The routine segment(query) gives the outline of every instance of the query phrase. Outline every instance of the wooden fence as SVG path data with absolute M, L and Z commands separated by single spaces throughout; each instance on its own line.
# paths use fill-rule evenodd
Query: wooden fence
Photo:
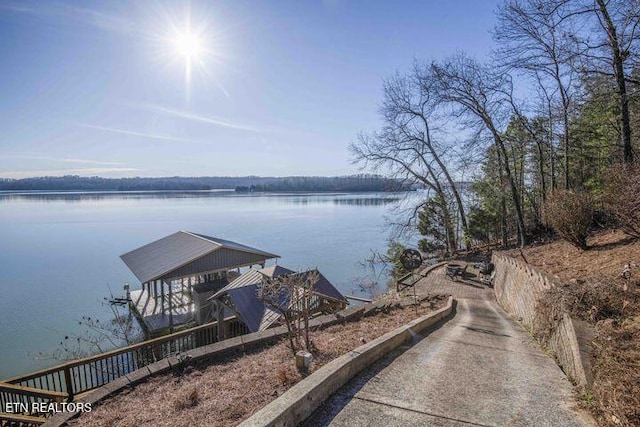
M 13 407 L 12 415 L 33 415 L 31 411 L 19 410 L 30 408 L 34 402 L 43 402 L 65 400 L 70 402 L 76 396 L 104 385 L 120 377 L 164 358 L 188 351 L 192 349 L 217 342 L 217 322 L 212 322 L 207 324 L 92 356 L 72 361 L 25 375 L 8 379 L 0 383 L 0 425 L 10 417 L 5 410 L 8 404 Z M 248 333 L 246 326 L 234 317 L 224 319 L 225 337 L 230 338 Z M 19 402 L 23 405 L 14 405 Z

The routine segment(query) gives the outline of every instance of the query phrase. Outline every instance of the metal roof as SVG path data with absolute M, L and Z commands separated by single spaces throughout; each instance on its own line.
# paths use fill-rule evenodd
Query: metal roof
M 251 285 L 233 289 L 227 293 L 233 302 L 234 310 L 251 332 L 255 332 L 265 330 L 280 318 L 280 313 L 265 305 L 257 296 L 258 288 L 257 284 Z
M 280 313 L 270 307 L 266 306 L 258 297 L 257 293 L 262 282 L 265 277 L 270 278 L 293 273 L 293 271 L 280 266 L 274 266 L 257 270 L 259 269 L 251 269 L 230 283 L 208 299 L 212 300 L 226 294 L 231 298 L 236 313 L 246 325 L 251 332 L 255 332 L 265 330 L 280 318 Z
M 208 241 L 222 246 L 234 250 L 248 252 L 256 254 L 264 255 L 267 259 L 272 258 L 279 258 L 279 256 L 274 254 L 270 253 L 248 246 L 235 242 L 228 240 L 217 238 L 195 233 L 185 232 L 182 233 L 187 233 L 199 237 Z
M 209 300 L 217 299 L 226 294 L 231 298 L 236 313 L 252 332 L 263 331 L 280 319 L 280 313 L 272 308 L 264 304 L 258 297 L 259 288 L 265 278 L 272 278 L 287 275 L 300 276 L 302 281 L 315 271 L 318 275 L 318 280 L 314 285 L 313 293 L 322 297 L 334 300 L 347 302 L 345 297 L 318 271 L 314 270 L 298 273 L 281 266 L 272 266 L 261 269 L 251 269 L 236 279 L 212 296 Z M 288 299 L 289 295 L 283 297 Z
M 120 257 L 139 280 L 143 283 L 158 279 L 182 277 L 200 272 L 205 272 L 235 268 L 241 266 L 262 263 L 267 259 L 276 258 L 280 256 L 234 242 L 185 231 L 179 231 L 122 255 Z
M 231 282 L 208 299 L 214 299 L 230 290 L 252 285 L 258 285 L 262 283 L 263 278 L 273 278 L 288 274 L 295 273 L 293 271 L 278 265 L 259 269 L 251 269 Z
M 301 281 L 305 280 L 307 276 L 316 272 L 318 276 L 318 280 L 314 283 L 313 288 L 313 293 L 324 297 L 338 301 L 342 301 L 347 302 L 347 299 L 330 283 L 328 279 L 324 276 L 316 269 L 308 271 L 304 272 L 295 274 L 301 277 Z

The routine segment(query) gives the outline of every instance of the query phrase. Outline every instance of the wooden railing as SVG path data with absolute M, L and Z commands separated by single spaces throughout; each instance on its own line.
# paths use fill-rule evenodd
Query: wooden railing
M 67 399 L 67 394 L 53 391 L 49 391 L 27 387 L 4 383 L 0 383 L 0 425 L 29 425 L 40 424 L 44 421 L 43 405 L 46 409 L 50 403 L 60 403 Z
M 96 355 L 72 361 L 25 375 L 8 379 L 1 384 L 19 386 L 44 392 L 48 391 L 62 393 L 69 402 L 77 395 L 99 387 L 127 374 L 164 358 L 188 351 L 192 349 L 217 342 L 217 322 L 212 322 L 207 324 Z M 230 338 L 248 333 L 246 326 L 233 317 L 224 319 L 225 337 Z M 8 402 L 23 401 L 28 404 L 37 401 L 38 397 L 26 394 L 21 395 L 18 400 L 13 400 L 19 396 L 8 394 L 0 394 Z

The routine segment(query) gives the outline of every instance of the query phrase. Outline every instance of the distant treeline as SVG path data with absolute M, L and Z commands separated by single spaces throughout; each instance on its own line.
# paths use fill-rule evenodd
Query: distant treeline
M 405 191 L 410 189 L 409 185 L 399 180 L 391 179 L 375 175 L 353 175 L 355 176 L 335 177 L 291 177 L 279 178 L 275 180 L 261 184 L 245 185 L 236 187 L 236 191 L 241 192 L 285 192 L 294 191 L 317 192 L 323 191 L 342 192 L 365 192 L 388 191 Z
M 220 189 L 233 189 L 239 185 L 247 185 L 244 183 L 260 183 L 269 178 L 251 177 L 173 177 L 151 178 L 136 177 L 132 178 L 109 178 L 95 177 L 64 176 L 60 177 L 39 177 L 19 179 L 6 179 L 0 180 L 0 190 L 31 190 L 54 191 L 147 191 L 170 190 L 182 190 L 186 191 Z
M 376 191 L 397 191 L 409 189 L 401 180 L 391 179 L 376 175 L 363 175 L 335 177 L 261 177 L 254 176 L 240 177 L 208 177 L 114 178 L 67 176 L 59 177 L 41 177 L 18 179 L 0 179 L 0 190 L 9 191 L 126 191 L 188 191 L 222 189 L 227 189 L 239 191 Z

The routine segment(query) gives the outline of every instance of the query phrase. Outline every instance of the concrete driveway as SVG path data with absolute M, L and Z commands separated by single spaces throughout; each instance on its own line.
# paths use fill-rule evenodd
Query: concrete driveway
M 587 414 L 578 410 L 572 386 L 553 359 L 542 351 L 521 326 L 512 320 L 496 305 L 491 288 L 472 282 L 454 282 L 445 277 L 443 267 L 433 271 L 418 283 L 416 290 L 419 294 L 452 294 L 458 301 L 455 315 L 425 337 L 416 336 L 414 343 L 379 361 L 342 388 L 307 420 L 305 426 L 460 426 L 465 425 L 488 426 L 589 426 L 595 424 Z

